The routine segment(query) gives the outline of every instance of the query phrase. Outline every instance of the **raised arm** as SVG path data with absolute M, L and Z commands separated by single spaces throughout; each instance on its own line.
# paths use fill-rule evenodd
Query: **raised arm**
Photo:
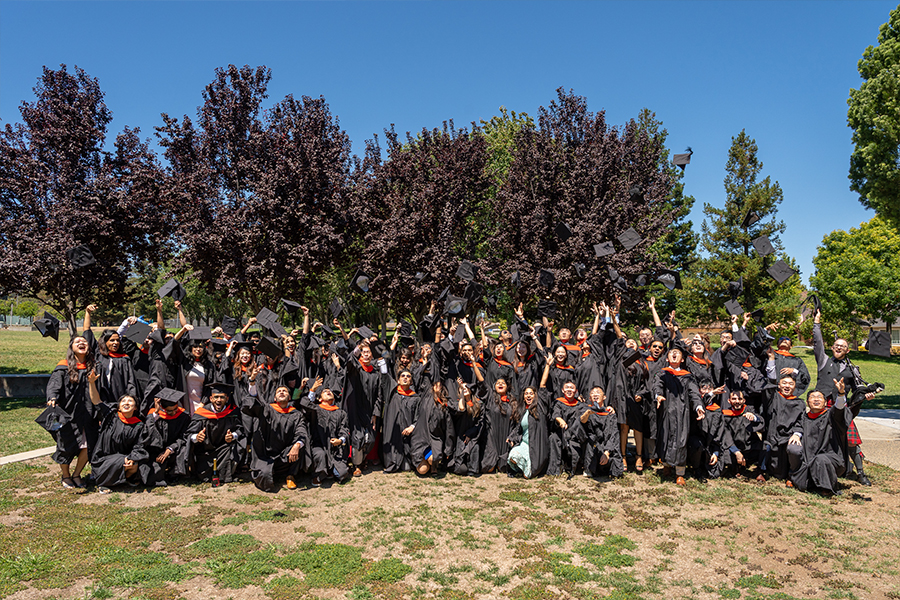
M 256 317 L 251 317 L 241 330 L 241 332 L 242 336 L 246 334 L 250 327 L 257 322 L 257 321 Z
M 165 328 L 163 314 L 162 309 L 163 303 L 161 298 L 157 298 L 155 303 L 156 307 L 156 324 L 158 329 L 164 330 Z
M 85 313 L 82 331 L 82 333 L 91 330 L 91 313 L 97 309 L 97 306 L 94 304 L 89 304 L 85 309 Z
M 662 324 L 658 314 L 656 310 L 655 303 L 655 297 L 651 297 L 648 303 L 648 307 L 650 308 L 654 323 L 655 327 L 660 327 Z
M 176 310 L 177 308 L 179 320 L 182 326 L 182 327 L 188 324 L 187 320 L 183 312 L 181 302 L 176 300 L 174 303 Z
M 539 386 L 539 388 L 545 388 L 548 380 L 551 366 L 554 360 L 553 354 L 548 354 L 544 369 Z
M 303 335 L 308 335 L 310 332 L 310 327 L 309 308 L 301 305 L 301 311 L 303 312 L 304 316 L 302 328 Z
M 820 322 L 821 318 L 821 312 L 817 310 L 815 314 L 813 328 L 814 354 L 819 372 L 821 371 L 827 361 L 827 357 L 825 351 L 824 340 L 822 335 Z

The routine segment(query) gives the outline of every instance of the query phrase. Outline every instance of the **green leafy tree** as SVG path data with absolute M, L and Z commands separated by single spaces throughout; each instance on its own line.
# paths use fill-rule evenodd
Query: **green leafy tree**
M 700 244 L 703 254 L 684 281 L 684 293 L 679 296 L 678 313 L 686 323 L 696 322 L 708 324 L 729 319 L 723 304 L 729 299 L 728 284 L 743 276 L 744 295 L 739 299 L 744 310 L 764 309 L 768 321 L 789 321 L 793 319 L 800 299 L 801 285 L 799 278 L 793 277 L 780 286 L 767 273 L 767 267 L 780 258 L 796 269 L 796 263 L 785 254 L 779 237 L 786 229 L 784 222 L 777 219 L 777 208 L 784 198 L 780 186 L 768 176 L 759 181 L 763 165 L 758 156 L 757 143 L 742 130 L 733 140 L 728 155 L 725 181 L 726 199 L 724 207 L 717 208 L 705 202 Z M 752 246 L 752 240 L 762 235 L 769 236 L 776 253 L 764 258 L 759 257 Z M 752 209 L 762 218 L 746 230 L 741 227 L 744 217 Z
M 877 216 L 869 221 L 847 231 L 837 230 L 825 236 L 813 261 L 817 271 L 809 281 L 823 302 L 823 311 L 832 321 L 843 322 L 851 321 L 853 317 L 868 319 L 880 319 L 887 323 L 889 333 L 893 323 L 900 315 L 900 234 L 884 219 Z
M 848 124 L 853 130 L 854 151 L 851 157 L 850 170 L 851 190 L 860 194 L 860 202 L 868 208 L 873 208 L 896 228 L 900 229 L 900 7 L 890 12 L 889 21 L 881 26 L 876 47 L 868 46 L 858 64 L 858 70 L 864 81 L 858 90 L 850 89 Z

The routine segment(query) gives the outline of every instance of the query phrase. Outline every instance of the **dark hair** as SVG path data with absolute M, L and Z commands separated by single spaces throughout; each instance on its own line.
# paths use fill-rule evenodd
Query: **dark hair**
M 73 336 L 70 340 L 67 351 L 67 371 L 69 382 L 75 385 L 79 380 L 79 371 L 76 366 L 78 363 L 72 347 L 75 340 L 82 336 Z M 88 343 L 88 349 L 86 354 L 84 363 L 87 371 L 92 371 L 96 365 L 95 356 L 91 347 Z
M 107 342 L 111 339 L 112 335 L 118 335 L 116 330 L 110 329 L 105 329 L 101 335 L 98 345 L 98 351 L 102 356 L 107 357 L 109 353 L 107 346 Z
M 713 381 L 707 378 L 703 378 L 699 383 L 699 387 L 701 388 L 705 386 L 711 387 L 715 388 Z

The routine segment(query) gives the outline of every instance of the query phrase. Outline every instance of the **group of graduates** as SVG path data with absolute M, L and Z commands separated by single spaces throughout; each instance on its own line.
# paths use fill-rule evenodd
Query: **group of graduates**
M 157 322 L 148 326 L 132 317 L 95 339 L 91 326 L 92 305 L 87 308 L 82 334 L 71 337 L 67 356 L 53 371 L 46 391 L 48 410 L 39 418 L 54 435 L 64 488 L 86 487 L 82 472 L 89 461 L 94 485 L 103 493 L 117 486 L 164 486 L 185 477 L 225 484 L 246 472 L 260 490 L 295 489 L 304 473 L 314 486 L 362 475 L 378 464 L 387 472 L 415 470 L 423 476 L 445 471 L 468 476 L 502 472 L 524 478 L 564 474 L 614 478 L 658 466 L 682 486 L 689 466 L 697 479 L 740 476 L 763 482 L 774 476 L 794 488 L 838 494 L 838 476 L 851 474 L 868 486 L 853 420 L 862 402 L 884 387 L 868 386 L 847 358 L 848 342 L 838 339 L 827 356 L 816 310 L 813 332 L 818 371 L 817 387 L 802 401 L 811 377 L 802 360 L 791 353 L 791 339 L 768 336 L 774 325 L 750 327 L 749 314 L 740 326 L 736 316 L 714 352 L 706 335 L 684 338 L 672 314 L 662 323 L 652 298 L 649 305 L 655 323 L 630 340 L 620 328 L 618 298 L 615 305 L 593 305 L 593 325 L 574 331 L 556 327 L 544 317 L 529 324 L 521 306 L 497 340 L 485 335 L 490 326 L 440 314 L 435 303 L 414 332 L 412 324 L 399 322 L 389 342 L 364 325 L 346 331 L 339 320 L 311 324 L 308 308 L 297 305 L 303 316 L 302 328 L 286 332 L 268 310 L 266 320 L 251 317 L 239 332 L 236 327 L 192 328 L 176 301 L 181 327 L 176 333 L 165 331 L 161 301 L 157 302 Z M 634 436 L 635 458 L 630 464 L 625 450 L 629 432 Z

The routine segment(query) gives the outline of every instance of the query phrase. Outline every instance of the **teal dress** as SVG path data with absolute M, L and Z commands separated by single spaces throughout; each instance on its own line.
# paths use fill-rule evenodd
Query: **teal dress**
M 516 469 L 522 472 L 526 478 L 530 478 L 532 469 L 531 463 L 529 441 L 529 412 L 525 410 L 521 419 L 522 437 L 521 442 L 510 450 L 508 457 L 508 463 Z

